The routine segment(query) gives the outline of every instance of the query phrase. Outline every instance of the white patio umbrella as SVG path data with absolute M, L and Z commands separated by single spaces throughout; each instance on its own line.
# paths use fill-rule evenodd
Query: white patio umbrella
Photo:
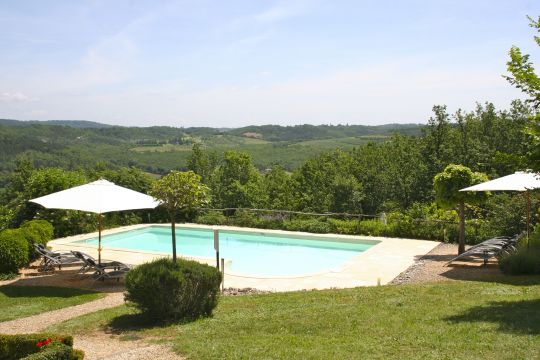
M 106 180 L 101 179 L 93 182 L 40 197 L 28 201 L 42 205 L 46 208 L 57 209 L 76 210 L 90 212 L 98 214 L 98 232 L 99 236 L 98 255 L 98 261 L 101 262 L 101 242 L 102 220 L 102 214 L 117 211 L 155 208 L 159 203 L 153 197 L 115 184 Z
M 518 171 L 513 174 L 502 177 L 466 188 L 459 190 L 462 191 L 515 191 L 524 192 L 527 203 L 527 238 L 529 235 L 531 202 L 530 195 L 530 191 L 536 189 L 540 188 L 540 174 L 532 172 L 526 172 Z

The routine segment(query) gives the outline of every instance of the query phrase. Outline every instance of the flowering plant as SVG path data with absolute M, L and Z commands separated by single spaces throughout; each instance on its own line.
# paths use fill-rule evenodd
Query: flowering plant
M 54 339 L 52 338 L 49 338 L 45 339 L 36 343 L 36 344 L 38 348 L 42 348 L 44 346 L 49 344 L 50 343 L 54 341 L 58 341 L 62 343 L 64 343 L 64 339 L 62 338 L 58 338 Z

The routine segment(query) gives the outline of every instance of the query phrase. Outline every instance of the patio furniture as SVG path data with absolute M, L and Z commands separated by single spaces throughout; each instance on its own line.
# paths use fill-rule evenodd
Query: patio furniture
M 108 260 L 103 259 L 99 265 L 97 260 L 91 256 L 83 252 L 79 251 L 71 251 L 72 254 L 83 262 L 83 265 L 79 271 L 79 273 L 83 274 L 90 270 L 97 271 L 98 268 L 130 268 L 130 266 L 118 261 Z
M 115 279 L 119 282 L 119 279 L 124 277 L 127 272 L 131 269 L 131 266 L 120 262 L 115 262 L 111 265 L 105 266 L 103 264 L 99 264 L 92 258 L 88 258 L 86 259 L 95 271 L 93 275 L 96 281 L 98 280 Z
M 38 267 L 41 271 L 55 268 L 53 267 L 58 266 L 60 271 L 63 265 L 68 265 L 77 263 L 81 261 L 80 259 L 75 257 L 71 252 L 54 252 L 49 250 L 42 244 L 34 244 L 37 252 L 41 255 L 42 259 Z
M 492 238 L 471 247 L 466 251 L 449 261 L 446 265 L 458 260 L 462 261 L 467 260 L 473 260 L 479 258 L 483 259 L 484 265 L 486 265 L 489 259 L 505 253 L 509 253 L 515 251 L 517 248 L 517 244 L 523 235 L 517 235 L 513 237 L 504 237 L 504 236 Z

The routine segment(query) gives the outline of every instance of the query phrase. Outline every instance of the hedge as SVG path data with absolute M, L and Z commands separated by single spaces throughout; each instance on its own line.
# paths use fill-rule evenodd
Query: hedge
M 0 335 L 0 360 L 24 359 L 27 360 L 79 360 L 84 358 L 84 354 L 82 351 L 73 349 L 73 338 L 70 336 L 66 336 L 55 334 L 44 333 L 40 334 Z
M 20 229 L 8 229 L 0 232 L 0 273 L 8 274 L 11 273 L 18 273 L 19 268 L 26 266 L 29 260 L 28 256 L 29 252 L 28 243 L 23 233 Z

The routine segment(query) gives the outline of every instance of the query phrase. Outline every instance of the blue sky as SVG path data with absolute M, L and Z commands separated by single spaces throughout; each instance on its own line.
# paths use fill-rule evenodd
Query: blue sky
M 31 119 L 82 119 L 114 124 L 144 126 L 158 125 L 232 127 L 253 124 L 344 124 L 425 123 L 434 104 L 447 104 L 450 111 L 474 108 L 476 102 L 492 101 L 499 108 L 507 108 L 511 100 L 522 96 L 502 79 L 510 45 L 518 45 L 540 64 L 540 55 L 526 17 L 540 15 L 540 2 L 531 0 L 401 1 L 290 0 L 286 1 L 125 1 L 121 0 L 69 1 L 18 0 L 0 2 L 0 46 L 4 50 L 0 56 L 0 118 Z

